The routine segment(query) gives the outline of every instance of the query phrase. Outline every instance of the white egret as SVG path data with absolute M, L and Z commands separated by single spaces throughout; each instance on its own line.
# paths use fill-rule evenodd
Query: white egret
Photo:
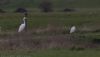
M 18 32 L 22 32 L 25 28 L 26 24 L 26 20 L 25 22 L 26 17 L 23 17 L 23 21 L 21 25 L 19 27 Z
M 74 26 L 72 26 L 70 30 L 70 34 L 76 31 L 76 27 Z

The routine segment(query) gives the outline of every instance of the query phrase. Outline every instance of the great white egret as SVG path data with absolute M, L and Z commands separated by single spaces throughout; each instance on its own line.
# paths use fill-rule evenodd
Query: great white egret
M 26 17 L 23 17 L 23 21 L 21 25 L 19 27 L 18 32 L 22 32 L 25 28 L 26 24 L 26 20 L 25 22 Z
M 72 26 L 70 30 L 70 34 L 76 31 L 76 27 L 74 26 Z

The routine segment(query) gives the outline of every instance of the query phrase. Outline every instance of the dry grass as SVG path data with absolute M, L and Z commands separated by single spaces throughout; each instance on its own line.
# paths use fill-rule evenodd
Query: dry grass
M 73 35 L 75 34 L 69 35 L 71 34 L 49 34 L 43 33 L 42 35 L 43 30 L 42 32 L 39 32 L 39 34 L 35 34 L 31 31 L 32 32 L 24 32 L 20 33 L 8 34 L 2 34 L 0 37 L 0 50 L 16 50 L 20 49 L 25 50 L 23 49 L 27 50 L 28 48 L 28 50 L 35 49 L 41 49 L 56 48 L 69 48 L 74 47 L 72 46 L 86 48 L 91 47 L 91 43 L 85 40 L 81 39 L 81 38 L 85 36 L 80 36 L 77 34 Z M 48 29 L 47 32 L 49 32 Z
M 48 49 L 55 48 L 70 48 L 74 49 L 73 48 L 77 49 L 80 48 L 78 49 L 83 48 L 91 48 L 100 47 L 94 44 L 92 44 L 91 40 L 93 40 L 87 37 L 90 37 L 80 33 L 87 32 L 92 32 L 96 30 L 85 26 L 82 27 L 82 25 L 79 29 L 77 26 L 77 31 L 75 33 L 71 34 L 69 34 L 70 27 L 65 26 L 61 26 L 57 27 L 59 26 L 55 26 L 48 24 L 50 25 L 48 25 L 45 27 L 41 27 L 30 30 L 29 29 L 26 33 L 25 31 L 21 33 L 18 33 L 14 31 L 10 32 L 9 31 L 7 32 L 3 32 L 3 30 L 1 34 L 0 32 L 0 50 L 14 50 L 23 49 L 27 50 L 26 49 L 30 50 L 35 49 L 46 49 L 50 48 Z

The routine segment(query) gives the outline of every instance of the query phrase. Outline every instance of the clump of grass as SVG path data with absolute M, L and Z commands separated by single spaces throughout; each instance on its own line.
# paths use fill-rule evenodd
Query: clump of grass
M 74 46 L 69 49 L 73 51 L 75 50 L 77 51 L 84 50 L 86 49 L 84 47 Z

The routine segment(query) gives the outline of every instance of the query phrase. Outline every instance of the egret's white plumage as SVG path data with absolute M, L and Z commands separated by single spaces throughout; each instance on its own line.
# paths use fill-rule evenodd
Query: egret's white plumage
M 76 28 L 75 26 L 72 26 L 70 30 L 70 34 L 71 33 L 75 32 Z
M 26 17 L 23 17 L 23 22 L 19 27 L 18 32 L 20 32 L 24 30 L 26 25 L 25 21 Z

